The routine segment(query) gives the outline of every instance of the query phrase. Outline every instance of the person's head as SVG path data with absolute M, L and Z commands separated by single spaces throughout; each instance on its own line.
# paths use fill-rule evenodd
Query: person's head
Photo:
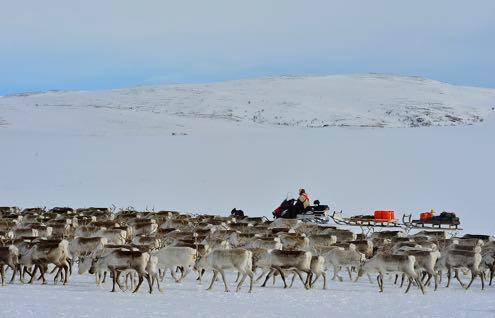
M 299 194 L 301 195 L 307 193 L 304 191 L 306 190 L 302 188 L 299 190 Z

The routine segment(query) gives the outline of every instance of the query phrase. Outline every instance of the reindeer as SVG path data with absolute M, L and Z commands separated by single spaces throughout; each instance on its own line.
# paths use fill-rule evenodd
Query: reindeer
M 70 256 L 69 247 L 69 242 L 66 240 L 48 240 L 44 241 L 40 241 L 36 243 L 30 248 L 23 253 L 21 251 L 20 263 L 27 265 L 34 265 L 34 269 L 29 283 L 32 284 L 38 269 L 40 271 L 43 284 L 46 284 L 46 280 L 44 275 L 47 269 L 48 264 L 54 264 L 56 268 L 59 268 L 59 272 L 55 275 L 54 282 L 56 285 L 59 274 L 63 272 L 63 285 L 67 284 L 69 271 L 69 264 L 67 260 Z
M 126 271 L 133 270 L 137 272 L 139 281 L 136 287 L 133 291 L 134 294 L 138 291 L 145 277 L 147 279 L 149 287 L 149 293 L 152 293 L 153 289 L 149 273 L 146 270 L 150 257 L 149 253 L 132 250 L 124 249 L 119 249 L 111 252 L 107 255 L 100 257 L 96 257 L 91 267 L 90 272 L 91 273 L 108 269 L 112 274 L 112 288 L 111 292 L 115 292 L 115 285 L 118 285 L 123 292 L 124 290 L 120 284 L 119 279 L 121 272 Z
M 482 258 L 480 251 L 474 250 L 466 250 L 452 249 L 446 251 L 444 255 L 439 259 L 440 266 L 447 269 L 448 279 L 446 288 L 450 286 L 451 274 L 452 269 L 459 270 L 457 269 L 466 268 L 471 271 L 471 279 L 468 285 L 466 287 L 460 279 L 459 275 L 457 273 L 456 277 L 459 282 L 464 289 L 469 289 L 475 278 L 479 275 L 482 285 L 482 291 L 484 288 L 484 276 L 480 269 Z
M 337 280 L 342 281 L 343 279 L 339 275 L 340 269 L 347 266 L 349 277 L 352 281 L 352 276 L 350 268 L 355 266 L 355 268 L 359 267 L 366 258 L 364 254 L 356 250 L 354 245 L 352 245 L 347 249 L 332 249 L 325 253 L 321 254 L 324 259 L 326 264 L 333 267 L 333 275 L 332 280 Z
M 415 257 L 410 255 L 397 255 L 380 253 L 363 262 L 359 268 L 358 275 L 355 281 L 365 273 L 376 272 L 379 274 L 377 278 L 380 292 L 383 292 L 383 277 L 385 273 L 392 272 L 397 272 L 404 273 L 410 280 L 405 292 L 407 294 L 414 280 L 424 295 L 424 290 L 422 282 L 419 279 L 419 275 L 416 273 L 414 268 L 415 264 Z
M 298 251 L 276 250 L 272 250 L 270 253 L 270 265 L 271 269 L 266 277 L 264 282 L 261 287 L 265 287 L 269 277 L 277 271 L 281 276 L 284 283 L 284 288 L 288 287 L 286 282 L 285 277 L 283 270 L 291 270 L 300 275 L 300 272 L 305 272 L 307 276 L 303 286 L 307 289 L 311 288 L 310 287 L 311 265 L 311 253 L 306 251 Z
M 238 284 L 236 291 L 239 292 L 247 276 L 250 278 L 250 285 L 249 292 L 252 292 L 254 274 L 252 271 L 252 252 L 242 248 L 233 248 L 235 249 L 218 250 L 214 250 L 202 257 L 199 257 L 196 263 L 196 268 L 211 269 L 214 274 L 212 278 L 211 283 L 207 290 L 211 290 L 219 272 L 224 283 L 225 292 L 229 292 L 225 277 L 225 270 L 236 270 L 243 276 Z
M 311 261 L 310 270 L 311 268 L 311 273 L 309 279 L 309 284 L 311 288 L 312 288 L 317 279 L 321 276 L 322 276 L 324 281 L 323 287 L 324 291 L 326 288 L 327 282 L 325 270 L 325 259 L 321 256 L 312 256 Z M 298 272 L 294 272 L 292 278 L 291 284 L 290 284 L 289 288 L 291 288 L 294 282 L 295 277 L 297 273 Z M 301 280 L 304 284 L 303 278 L 299 275 L 298 275 Z M 312 280 L 313 275 L 314 276 L 315 276 L 314 280 Z
M 158 261 L 157 267 L 162 270 L 162 282 L 168 268 L 170 270 L 172 276 L 177 283 L 182 282 L 194 266 L 198 255 L 197 250 L 193 248 L 189 247 L 165 247 L 152 252 L 151 251 L 151 255 L 157 257 Z M 174 273 L 174 272 L 177 267 L 182 268 L 182 272 L 180 278 L 177 278 Z
M 3 247 L 2 245 L 0 248 L 0 269 L 1 281 L 1 285 L 4 286 L 5 269 L 4 266 L 10 267 L 13 271 L 11 279 L 9 283 L 13 283 L 15 276 L 17 272 L 19 260 L 19 252 L 17 247 L 13 245 Z

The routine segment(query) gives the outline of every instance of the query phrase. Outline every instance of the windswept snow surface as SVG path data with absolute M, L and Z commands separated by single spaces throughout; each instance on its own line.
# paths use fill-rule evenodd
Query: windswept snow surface
M 349 282 L 346 276 L 344 282 L 328 281 L 328 290 L 322 290 L 322 285 L 317 282 L 313 290 L 305 290 L 300 281 L 296 281 L 292 289 L 284 289 L 280 278 L 273 287 L 269 282 L 266 288 L 256 287 L 251 294 L 247 293 L 247 284 L 239 293 L 235 293 L 235 275 L 226 275 L 231 293 L 224 293 L 222 281 L 216 282 L 213 291 L 205 291 L 211 279 L 211 275 L 206 275 L 202 286 L 196 283 L 194 274 L 189 276 L 184 283 L 179 284 L 173 283 L 169 275 L 163 293 L 148 294 L 146 282 L 137 294 L 119 292 L 110 294 L 111 282 L 107 282 L 103 287 L 96 287 L 93 278 L 87 274 L 82 276 L 74 274 L 67 286 L 54 286 L 52 282 L 48 285 L 10 285 L 0 288 L 0 316 L 12 318 L 91 317 L 128 318 L 169 317 L 199 317 L 203 318 L 218 317 L 308 317 L 391 318 L 400 316 L 434 318 L 467 317 L 491 318 L 495 316 L 495 291 L 493 287 L 481 293 L 479 280 L 467 291 L 462 289 L 455 280 L 449 289 L 441 287 L 436 293 L 430 290 L 423 296 L 417 288 L 412 288 L 408 294 L 404 294 L 404 289 L 400 289 L 389 279 L 385 280 L 384 294 L 379 293 L 376 283 L 370 284 L 367 278 L 363 277 L 356 283 Z
M 313 199 L 317 198 L 347 215 L 369 213 L 376 209 L 394 209 L 398 213 L 418 213 L 430 208 L 457 212 L 466 233 L 494 233 L 495 125 L 493 120 L 494 90 L 458 87 L 419 78 L 367 75 L 293 78 L 289 77 L 239 81 L 207 85 L 182 85 L 93 92 L 52 92 L 0 98 L 0 205 L 37 206 L 110 206 L 180 210 L 185 212 L 225 214 L 234 207 L 241 208 L 250 215 L 269 215 L 289 191 L 294 195 L 298 188 L 305 187 Z M 211 294 L 197 286 L 192 275 L 185 284 L 167 284 L 165 294 L 147 295 L 144 287 L 138 295 L 107 292 L 111 287 L 95 288 L 92 277 L 73 275 L 68 286 L 14 285 L 0 288 L 0 317 L 137 317 L 157 317 L 167 315 L 174 317 L 267 316 L 395 317 L 398 313 L 420 317 L 495 317 L 494 287 L 480 293 L 478 281 L 469 292 L 456 287 L 421 296 L 415 288 L 407 295 L 388 282 L 383 295 L 363 278 L 358 284 L 330 282 L 328 291 L 295 289 L 284 291 L 281 287 L 257 288 L 253 294 L 224 293 L 219 282 Z M 419 123 L 443 127 L 377 129 L 356 127 L 411 127 Z M 346 126 L 312 129 L 323 125 Z

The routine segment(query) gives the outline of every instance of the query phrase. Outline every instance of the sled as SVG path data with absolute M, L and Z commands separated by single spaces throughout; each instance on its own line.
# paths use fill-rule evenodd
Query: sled
M 412 220 L 412 214 L 407 214 L 409 215 L 404 214 L 402 218 L 402 222 L 406 228 L 411 229 L 421 229 L 426 230 L 430 229 L 432 230 L 455 231 L 461 231 L 460 222 L 459 220 L 455 220 L 450 222 L 446 220 Z
M 369 217 L 365 217 L 367 218 L 357 216 L 353 217 L 348 217 L 350 218 L 343 217 L 342 211 L 338 212 L 334 211 L 332 215 L 330 216 L 336 224 L 340 225 L 355 226 L 371 228 L 379 227 L 380 228 L 399 228 L 403 225 L 399 223 L 397 219 L 377 219 Z
M 329 213 L 329 209 L 326 209 L 322 211 L 308 211 L 297 215 L 295 219 L 300 220 L 305 223 L 323 224 L 327 224 L 330 220 Z

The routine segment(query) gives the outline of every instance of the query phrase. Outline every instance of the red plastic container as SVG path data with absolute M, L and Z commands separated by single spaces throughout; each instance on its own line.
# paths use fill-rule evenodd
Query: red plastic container
M 374 212 L 374 219 L 377 220 L 384 220 L 388 221 L 396 219 L 395 218 L 395 212 L 393 211 L 388 211 L 378 210 Z
M 423 212 L 425 213 L 420 213 L 420 220 L 427 220 L 432 218 L 433 214 L 434 213 L 428 212 Z
M 374 219 L 377 220 L 381 220 L 382 218 L 382 211 L 375 211 L 374 214 Z

